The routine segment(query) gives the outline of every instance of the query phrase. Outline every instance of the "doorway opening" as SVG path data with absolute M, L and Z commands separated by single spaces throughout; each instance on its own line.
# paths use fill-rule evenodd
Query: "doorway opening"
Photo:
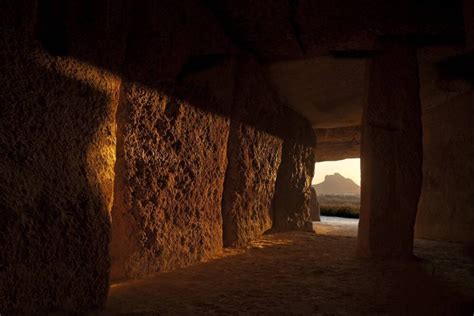
M 360 210 L 360 158 L 320 162 L 315 164 L 315 175 L 312 182 L 312 188 L 316 195 L 320 216 L 320 221 L 313 222 L 316 232 L 334 235 L 357 236 L 358 225 Z

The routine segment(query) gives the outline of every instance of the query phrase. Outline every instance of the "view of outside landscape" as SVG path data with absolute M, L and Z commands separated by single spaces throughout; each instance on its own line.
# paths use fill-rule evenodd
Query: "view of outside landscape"
M 317 163 L 315 167 L 315 175 L 313 179 L 313 187 L 315 188 L 320 208 L 321 215 L 326 216 L 334 216 L 354 218 L 358 218 L 360 209 L 360 159 L 347 159 L 343 160 Z

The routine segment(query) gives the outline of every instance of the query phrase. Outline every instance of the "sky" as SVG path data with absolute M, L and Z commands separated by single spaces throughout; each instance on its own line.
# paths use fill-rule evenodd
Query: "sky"
M 354 159 L 347 159 L 336 161 L 332 161 L 322 162 L 316 163 L 315 168 L 315 174 L 312 183 L 315 184 L 323 182 L 326 175 L 331 175 L 337 172 L 338 173 L 345 177 L 353 180 L 356 184 L 360 185 L 360 161 L 359 157 Z

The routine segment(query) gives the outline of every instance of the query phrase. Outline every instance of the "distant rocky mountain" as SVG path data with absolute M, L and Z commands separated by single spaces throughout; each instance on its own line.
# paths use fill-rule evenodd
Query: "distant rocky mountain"
M 360 195 L 360 186 L 355 183 L 352 179 L 346 178 L 338 173 L 333 174 L 335 175 L 326 175 L 324 181 L 318 184 L 314 185 L 316 191 L 318 195 L 337 194 L 351 194 Z

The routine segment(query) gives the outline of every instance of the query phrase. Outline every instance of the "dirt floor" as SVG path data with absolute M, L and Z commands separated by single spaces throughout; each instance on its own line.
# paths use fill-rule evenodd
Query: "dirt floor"
M 187 268 L 160 274 L 148 279 L 111 285 L 107 307 L 103 314 L 152 315 L 241 314 L 304 315 L 312 314 L 326 315 L 474 315 L 474 268 L 472 252 L 459 244 L 417 240 L 415 252 L 420 259 L 409 263 L 368 260 L 355 256 L 357 221 L 347 222 L 329 222 L 315 223 L 316 234 L 295 232 L 282 234 L 266 235 L 247 249 L 230 249 L 214 259 Z

